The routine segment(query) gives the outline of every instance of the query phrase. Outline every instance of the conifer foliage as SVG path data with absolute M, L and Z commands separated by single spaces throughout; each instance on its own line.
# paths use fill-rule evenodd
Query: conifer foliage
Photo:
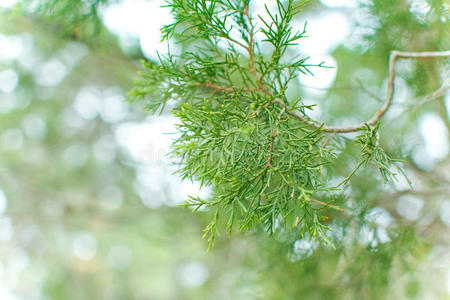
M 18 0 L 16 6 L 4 15 L 0 7 L 0 112 L 2 116 L 0 148 L 4 161 L 0 178 L 0 215 L 5 272 L 5 285 L 23 298 L 80 299 L 140 299 L 144 298 L 173 299 L 248 299 L 392 299 L 447 299 L 449 200 L 449 176 L 448 135 L 450 124 L 446 93 L 450 87 L 448 75 L 448 8 L 443 1 L 376 0 L 352 1 L 310 1 L 306 7 L 297 0 L 272 0 L 262 13 L 260 0 L 166 0 L 174 21 L 161 29 L 165 40 L 177 45 L 154 61 L 149 53 L 128 99 L 137 102 L 123 118 L 112 122 L 105 112 L 121 109 L 122 90 L 130 90 L 138 65 L 134 61 L 144 56 L 144 37 L 153 36 L 145 25 L 139 39 L 129 44 L 134 29 L 118 39 L 108 32 L 107 11 L 119 11 L 120 22 L 125 20 L 120 7 L 132 7 L 131 18 L 143 4 L 141 18 L 153 12 L 155 0 L 129 1 L 103 0 Z M 165 177 L 166 165 L 144 163 L 130 155 L 128 134 L 159 117 L 145 118 L 139 103 L 155 114 L 172 114 L 178 120 L 172 149 L 182 178 L 197 181 L 213 190 L 208 198 L 192 197 L 185 200 L 186 209 L 171 207 L 177 197 L 174 177 Z M 306 17 L 312 23 L 338 14 L 354 26 L 343 42 L 325 50 L 339 62 L 333 84 L 315 94 L 302 77 L 327 71 L 327 63 L 313 64 L 320 54 L 309 58 L 298 54 L 308 34 L 322 42 L 324 38 L 298 22 Z M 61 82 L 51 86 L 43 85 L 40 76 L 54 72 L 55 61 L 67 73 Z M 411 177 L 414 190 L 404 180 L 390 184 L 404 173 Z M 199 233 L 203 229 L 213 251 L 205 254 L 205 242 Z M 315 119 L 313 101 L 320 106 L 320 122 Z M 85 56 L 75 62 L 70 57 L 78 52 Z M 25 259 L 27 267 L 14 267 Z M 216 237 L 228 233 L 233 239 Z
M 323 63 L 315 65 L 308 63 L 308 57 L 293 57 L 289 49 L 305 37 L 306 27 L 298 32 L 291 24 L 293 17 L 301 11 L 302 4 L 295 1 L 277 1 L 276 10 L 272 11 L 266 7 L 268 19 L 250 14 L 250 0 L 199 1 L 172 0 L 167 3 L 175 19 L 175 23 L 162 27 L 163 39 L 175 39 L 183 43 L 185 50 L 179 55 L 170 54 L 160 57 L 158 64 L 146 62 L 144 71 L 130 95 L 132 99 L 143 99 L 150 111 L 162 111 L 169 100 L 177 100 L 173 113 L 178 119 L 179 138 L 173 143 L 174 154 L 180 158 L 182 178 L 191 178 L 213 187 L 214 193 L 211 199 L 190 198 L 185 205 L 197 210 L 206 207 L 216 211 L 215 216 L 205 230 L 211 246 L 218 231 L 217 224 L 223 219 L 230 234 L 235 226 L 240 230 L 249 230 L 261 223 L 270 235 L 281 228 L 294 228 L 301 237 L 318 237 L 328 242 L 325 211 L 335 209 L 343 213 L 343 209 L 331 204 L 331 197 L 327 192 L 341 187 L 349 180 L 350 176 L 338 186 L 328 186 L 328 179 L 333 173 L 333 162 L 336 158 L 329 141 L 338 130 L 331 129 L 310 119 L 307 112 L 314 107 L 303 104 L 303 98 L 291 99 L 287 93 L 288 88 L 295 86 L 298 74 L 312 74 L 311 67 L 325 67 Z M 391 166 L 393 162 L 381 149 L 377 141 L 378 122 L 355 129 L 364 133 L 354 141 L 361 145 L 361 161 L 355 169 L 373 162 L 386 180 L 394 177 Z M 259 40 L 255 38 L 257 34 L 264 37 Z

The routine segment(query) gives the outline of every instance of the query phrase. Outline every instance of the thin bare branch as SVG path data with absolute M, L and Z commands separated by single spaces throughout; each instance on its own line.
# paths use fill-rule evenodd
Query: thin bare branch
M 374 93 L 364 86 L 363 82 L 361 80 L 357 79 L 356 80 L 357 84 L 358 82 L 359 88 L 360 90 L 372 98 L 381 103 L 383 102 L 383 99 L 379 96 Z
M 384 104 L 374 115 L 374 116 L 367 121 L 354 126 L 342 127 L 335 127 L 322 125 L 322 126 L 316 124 L 312 121 L 308 120 L 302 116 L 298 115 L 296 112 L 290 111 L 290 115 L 297 119 L 310 125 L 315 128 L 321 127 L 322 130 L 326 132 L 339 133 L 347 133 L 359 131 L 366 128 L 366 124 L 372 126 L 382 118 L 389 108 L 392 103 L 394 92 L 395 70 L 395 63 L 398 58 L 407 59 L 424 59 L 442 57 L 450 57 L 450 50 L 448 51 L 426 52 L 408 52 L 392 51 L 389 60 L 389 73 L 387 90 Z M 284 101 L 274 101 L 280 105 L 285 106 Z
M 327 207 L 330 207 L 340 211 L 341 212 L 345 212 L 345 210 L 341 208 L 334 205 L 329 204 L 322 201 L 311 198 L 310 200 L 316 203 L 323 205 Z
M 429 102 L 441 97 L 444 96 L 447 91 L 450 87 L 450 78 L 447 78 L 442 85 L 442 86 L 433 92 L 421 98 L 416 102 L 418 103 L 411 104 L 408 109 L 412 109 L 417 107 L 427 102 Z
M 450 56 L 450 51 L 426 52 L 408 52 L 392 51 L 390 56 L 389 63 L 389 74 L 387 91 L 385 100 L 384 104 L 381 109 L 377 111 L 373 117 L 368 121 L 353 127 L 347 127 L 346 129 L 354 129 L 351 131 L 346 131 L 349 132 L 360 130 L 365 128 L 365 124 L 373 125 L 380 120 L 387 111 L 391 105 L 394 93 L 395 69 L 395 63 L 397 59 L 401 58 L 406 59 L 410 59 L 414 58 L 419 59 L 441 57 L 445 57 Z M 344 129 L 346 128 L 336 128 L 339 129 Z

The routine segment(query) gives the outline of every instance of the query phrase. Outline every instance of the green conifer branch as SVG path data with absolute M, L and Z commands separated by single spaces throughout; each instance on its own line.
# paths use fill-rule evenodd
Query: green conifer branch
M 212 186 L 214 191 L 211 199 L 190 198 L 184 206 L 192 206 L 194 211 L 203 208 L 216 209 L 215 217 L 204 232 L 212 246 L 217 235 L 219 220 L 225 219 L 229 235 L 235 226 L 240 230 L 249 230 L 261 224 L 270 235 L 292 224 L 301 237 L 316 237 L 328 242 L 325 209 L 330 208 L 343 213 L 344 209 L 330 204 L 326 199 L 317 199 L 317 192 L 327 192 L 337 189 L 324 185 L 323 166 L 328 165 L 332 168 L 335 155 L 325 136 L 330 133 L 334 134 L 362 131 L 355 141 L 361 148 L 361 160 L 342 184 L 346 184 L 361 166 L 376 165 L 384 181 L 395 179 L 396 161 L 388 157 L 379 145 L 379 122 L 391 105 L 394 92 L 395 63 L 398 58 L 422 58 L 448 56 L 447 52 L 410 53 L 393 51 L 390 58 L 387 93 L 383 105 L 372 118 L 361 124 L 348 127 L 332 127 L 310 119 L 307 112 L 312 106 L 302 105 L 302 98 L 293 101 L 286 96 L 286 89 L 298 75 L 311 73 L 310 67 L 324 67 L 323 63 L 312 65 L 307 63 L 308 58 L 287 58 L 289 48 L 305 36 L 306 28 L 296 32 L 291 25 L 292 18 L 299 12 L 301 6 L 292 1 L 278 1 L 275 13 L 266 8 L 269 20 L 261 19 L 262 27 L 256 28 L 249 10 L 249 1 L 230 0 L 224 1 L 199 1 L 173 0 L 168 3 L 176 22 L 163 27 L 164 39 L 176 38 L 188 49 L 179 55 L 160 56 L 159 64 L 145 62 L 145 68 L 130 95 L 134 99 L 145 99 L 150 110 L 162 110 L 167 101 L 176 99 L 177 105 L 172 111 L 179 121 L 177 127 L 180 135 L 172 147 L 179 160 L 181 178 L 198 180 L 203 185 Z M 272 44 L 273 50 L 269 56 L 261 54 L 258 49 L 265 44 Z M 261 32 L 265 38 L 261 41 L 255 40 L 255 32 Z

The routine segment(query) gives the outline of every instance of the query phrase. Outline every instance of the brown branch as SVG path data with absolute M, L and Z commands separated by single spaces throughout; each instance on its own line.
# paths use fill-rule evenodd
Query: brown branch
M 394 93 L 395 69 L 395 63 L 399 58 L 404 59 L 424 59 L 450 56 L 450 50 L 448 51 L 424 52 L 408 52 L 392 51 L 389 60 L 389 73 L 386 96 L 383 105 L 369 120 L 354 126 L 341 127 L 327 126 L 316 121 L 307 118 L 288 108 L 285 102 L 279 98 L 274 98 L 272 102 L 276 103 L 286 110 L 289 115 L 298 120 L 307 124 L 316 129 L 321 128 L 322 131 L 332 133 L 347 133 L 356 132 L 365 129 L 367 125 L 372 126 L 382 118 L 388 110 L 392 102 Z M 213 89 L 217 91 L 234 92 L 233 88 L 224 87 L 209 83 L 196 83 L 199 85 Z M 264 85 L 260 81 L 260 87 L 256 89 L 241 89 L 245 92 L 261 92 L 273 96 L 270 92 L 268 92 Z M 424 98 L 421 104 L 437 97 L 436 95 L 440 95 L 444 92 L 440 89 Z M 253 53 L 250 47 L 245 47 L 251 54 L 252 52 L 251 59 L 252 62 Z M 448 89 L 447 80 L 441 89 Z M 252 38 L 250 43 L 253 44 Z
M 418 59 L 450 56 L 450 51 L 434 52 L 408 52 L 392 51 L 390 56 L 389 63 L 389 72 L 388 83 L 385 101 L 383 106 L 375 114 L 372 118 L 365 122 L 355 126 L 347 127 L 328 127 L 324 130 L 335 132 L 345 133 L 346 132 L 354 132 L 366 128 L 365 124 L 373 125 L 381 119 L 387 111 L 392 103 L 394 92 L 395 70 L 395 64 L 396 60 L 400 58 L 407 59 L 418 58 Z
M 341 208 L 334 205 L 328 204 L 324 202 L 311 198 L 310 199 L 310 200 L 316 203 L 323 205 L 327 207 L 330 207 L 340 211 L 341 212 L 345 212 L 345 210 Z
M 263 91 L 267 92 L 265 85 L 264 85 L 262 80 L 262 76 L 259 76 L 257 71 L 256 70 L 255 66 L 254 49 L 255 42 L 254 41 L 254 25 L 251 17 L 248 10 L 248 6 L 244 4 L 244 14 L 246 17 L 248 21 L 250 26 L 249 37 L 249 42 L 247 50 L 249 55 L 250 65 L 250 70 L 253 74 L 256 79 L 257 79 L 259 86 Z
M 249 41 L 247 46 L 240 42 L 228 36 L 223 36 L 227 40 L 238 45 L 246 50 L 249 56 L 250 64 L 250 71 L 254 76 L 258 82 L 259 88 L 257 89 L 243 89 L 244 92 L 262 92 L 268 94 L 267 90 L 262 81 L 262 77 L 258 75 L 255 65 L 254 50 L 254 31 L 255 31 L 253 22 L 251 17 L 249 13 L 248 5 L 244 5 L 244 14 L 248 21 L 250 27 L 249 34 Z M 235 91 L 231 88 L 223 87 L 208 83 L 204 84 L 200 84 L 196 84 L 211 88 L 217 91 L 231 92 Z
M 269 102 L 264 105 L 265 106 L 260 106 L 255 112 L 250 115 L 250 117 L 254 117 L 258 115 L 262 110 L 267 108 L 270 104 L 272 102 Z M 262 91 L 260 92 L 265 92 L 263 91 Z
M 271 167 L 272 154 L 273 150 L 275 137 L 277 136 L 277 132 L 274 130 L 273 130 L 270 143 L 269 151 L 269 155 L 268 155 L 266 167 L 268 168 Z
M 326 140 L 322 143 L 322 147 L 326 147 L 328 144 L 334 137 L 336 133 L 332 133 L 327 139 L 328 140 Z
M 253 51 L 254 47 L 254 26 L 248 10 L 248 5 L 244 5 L 244 14 L 248 20 L 250 26 L 249 37 L 249 41 L 248 45 L 245 45 L 237 40 L 234 39 L 229 36 L 225 35 L 222 37 L 224 38 L 232 43 L 233 43 L 241 47 L 247 51 L 249 55 L 250 63 L 250 70 L 255 76 L 258 80 L 260 83 L 260 80 L 255 68 L 254 53 Z
M 258 78 L 255 67 L 254 56 L 253 50 L 254 46 L 254 26 L 248 10 L 248 5 L 244 5 L 244 14 L 248 20 L 250 26 L 249 37 L 249 41 L 247 49 L 249 55 L 250 63 L 250 71 Z
M 408 52 L 392 51 L 389 60 L 389 73 L 387 90 L 384 104 L 374 115 L 373 117 L 366 121 L 357 125 L 345 127 L 337 127 L 313 124 L 316 122 L 307 119 L 300 115 L 292 111 L 288 112 L 291 116 L 301 121 L 306 123 L 315 128 L 321 128 L 324 132 L 339 133 L 346 133 L 355 132 L 366 128 L 366 124 L 373 125 L 381 119 L 387 111 L 392 103 L 394 92 L 395 68 L 395 63 L 398 58 L 407 59 L 421 59 L 441 57 L 446 57 L 450 56 L 450 50 L 448 51 L 426 52 Z M 275 99 L 279 105 L 286 106 L 283 101 Z
M 259 88 L 248 88 L 236 89 L 222 86 L 208 82 L 200 83 L 201 82 L 196 82 L 195 85 L 213 89 L 213 90 L 217 91 L 221 91 L 225 92 L 230 93 L 241 90 L 241 91 L 246 93 L 257 92 L 264 92 Z
M 196 85 L 208 88 L 210 88 L 216 91 L 222 91 L 230 93 L 235 91 L 233 90 L 235 89 L 231 88 L 225 87 L 214 84 L 207 82 L 203 83 L 197 82 Z

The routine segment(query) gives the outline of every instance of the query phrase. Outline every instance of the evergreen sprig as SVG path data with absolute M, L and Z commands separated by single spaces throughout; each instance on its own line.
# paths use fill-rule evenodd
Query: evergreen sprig
M 328 242 L 325 208 L 342 209 L 316 199 L 318 194 L 332 190 L 324 185 L 324 165 L 331 165 L 335 157 L 332 148 L 321 142 L 327 133 L 320 126 L 312 126 L 306 112 L 312 107 L 303 105 L 301 99 L 288 99 L 286 90 L 300 73 L 311 73 L 308 67 L 324 65 L 309 65 L 305 57 L 293 59 L 288 56 L 287 50 L 305 35 L 306 28 L 297 32 L 291 24 L 292 19 L 300 10 L 301 6 L 294 1 L 278 1 L 275 13 L 266 8 L 269 18 L 262 21 L 262 28 L 256 28 L 249 10 L 249 1 L 171 0 L 168 4 L 176 21 L 162 28 L 164 39 L 176 38 L 187 49 L 179 55 L 169 54 L 160 58 L 158 63 L 145 62 L 145 68 L 130 95 L 132 99 L 145 99 L 148 109 L 155 111 L 163 109 L 168 100 L 177 100 L 177 105 L 172 111 L 179 121 L 177 127 L 180 135 L 173 145 L 174 152 L 180 159 L 180 174 L 185 179 L 196 179 L 203 185 L 213 186 L 214 193 L 211 199 L 190 198 L 184 205 L 197 210 L 201 208 L 213 208 L 216 212 L 213 220 L 204 231 L 212 246 L 218 231 L 219 220 L 225 220 L 228 234 L 236 227 L 240 230 L 250 230 L 261 223 L 269 234 L 287 227 L 296 228 L 300 237 L 320 238 Z M 374 162 L 386 178 L 393 177 L 388 168 L 391 162 L 378 145 L 373 146 L 373 137 L 378 128 L 369 127 L 365 135 L 358 138 L 358 143 L 362 144 L 362 161 L 359 166 Z M 273 49 L 271 55 L 263 55 L 259 49 L 268 45 Z M 261 41 L 257 41 L 254 36 L 259 31 L 266 37 Z
M 361 161 L 344 181 L 345 184 L 360 167 L 366 167 L 370 164 L 375 165 L 378 169 L 382 178 L 383 182 L 394 181 L 399 173 L 395 173 L 393 169 L 395 169 L 403 176 L 411 187 L 411 183 L 402 169 L 398 166 L 399 160 L 390 158 L 379 145 L 379 131 L 380 123 L 377 123 L 373 128 L 366 123 L 366 130 L 356 138 L 356 143 L 360 146 L 361 156 Z

